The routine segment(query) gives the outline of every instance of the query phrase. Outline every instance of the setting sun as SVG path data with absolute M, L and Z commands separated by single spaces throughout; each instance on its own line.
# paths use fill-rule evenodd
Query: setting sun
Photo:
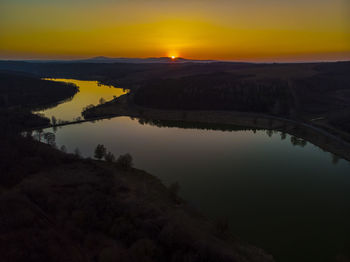
M 43 261 L 123 261 L 252 262 L 293 261 L 350 262 L 350 0 L 38 0 L 0 0 L 0 246 L 1 262 Z

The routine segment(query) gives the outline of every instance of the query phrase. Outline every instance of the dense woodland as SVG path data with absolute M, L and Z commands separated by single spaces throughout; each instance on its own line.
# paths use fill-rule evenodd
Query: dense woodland
M 233 74 L 223 73 L 218 74 L 204 75 L 199 75 L 177 79 L 171 79 L 150 81 L 144 86 L 138 89 L 135 95 L 135 102 L 140 105 L 157 108 L 166 109 L 195 110 L 231 110 L 260 112 L 264 113 L 271 112 L 278 114 L 289 115 L 295 107 L 294 102 L 287 83 L 276 79 L 267 79 L 262 81 L 250 80 L 248 76 L 238 76 Z
M 205 110 L 233 110 L 273 114 L 291 117 L 301 116 L 305 114 L 320 114 L 327 113 L 333 110 L 348 110 L 350 107 L 350 77 L 347 72 L 350 72 L 350 63 L 345 63 L 340 66 L 340 71 L 334 71 L 331 67 L 320 65 L 316 67 L 317 72 L 309 76 L 298 77 L 297 75 L 290 78 L 286 78 L 271 74 L 266 74 L 263 78 L 255 76 L 257 74 L 243 75 L 238 75 L 236 72 L 232 73 L 215 73 L 211 74 L 190 76 L 174 79 L 158 79 L 150 80 L 140 87 L 135 94 L 135 102 L 140 105 L 157 108 L 170 109 Z
M 42 80 L 39 78 L 34 76 L 11 72 L 0 72 L 0 108 L 17 107 L 36 107 L 48 105 L 68 98 L 74 96 L 77 91 L 78 93 L 78 87 L 73 84 L 46 80 Z

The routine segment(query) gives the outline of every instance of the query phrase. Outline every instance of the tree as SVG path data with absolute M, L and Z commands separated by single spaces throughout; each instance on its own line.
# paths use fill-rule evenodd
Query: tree
M 66 153 L 67 151 L 67 149 L 65 145 L 62 145 L 60 149 L 62 152 Z
M 117 165 L 125 169 L 130 169 L 133 165 L 133 160 L 131 155 L 127 153 L 128 154 L 120 155 L 117 160 Z
M 115 161 L 115 157 L 113 153 L 109 152 L 107 153 L 106 153 L 104 157 L 107 162 L 111 162 L 110 163 Z
M 175 183 L 170 184 L 169 189 L 170 194 L 172 198 L 176 201 L 178 201 L 179 197 L 178 196 L 180 190 L 180 186 L 178 182 L 173 182 Z
M 49 146 L 53 146 L 57 145 L 55 143 L 55 134 L 51 132 L 48 132 L 44 133 L 44 139 L 46 140 L 47 144 L 51 145 Z
M 281 132 L 281 140 L 285 140 L 287 135 L 286 134 L 285 132 Z
M 220 237 L 224 239 L 227 239 L 229 235 L 229 222 L 227 218 L 225 218 L 227 217 L 219 219 L 216 223 L 216 229 L 219 236 Z
M 340 158 L 340 157 L 335 154 L 331 154 L 332 156 L 332 162 L 333 164 L 337 164 L 339 162 Z
M 291 138 L 291 142 L 294 146 L 298 146 L 305 147 L 307 143 L 307 141 L 301 138 L 300 138 L 293 136 Z
M 55 126 L 56 126 L 57 122 L 57 120 L 55 116 L 52 116 L 51 119 L 52 125 Z
M 272 137 L 273 133 L 273 131 L 271 130 L 267 130 L 266 132 L 269 137 Z
M 44 133 L 42 129 L 39 129 L 35 132 L 37 132 L 37 138 L 40 143 L 42 138 L 43 133 Z
M 106 149 L 104 145 L 100 144 L 98 144 L 94 152 L 94 157 L 100 160 L 106 155 Z
M 80 148 L 76 148 L 74 151 L 75 156 L 79 158 L 81 158 L 81 153 L 79 149 Z
M 104 104 L 106 102 L 104 98 L 101 97 L 99 101 L 100 104 Z

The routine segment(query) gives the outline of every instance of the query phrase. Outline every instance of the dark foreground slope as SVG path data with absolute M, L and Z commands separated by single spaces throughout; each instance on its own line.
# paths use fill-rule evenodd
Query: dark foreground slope
M 116 164 L 97 161 L 80 159 L 76 156 L 65 154 L 46 145 L 33 141 L 29 138 L 14 138 L 2 142 L 1 156 L 11 163 L 17 163 L 6 176 L 12 181 L 10 185 L 2 172 L 0 190 L 0 248 L 1 256 L 4 261 L 209 261 L 273 261 L 262 250 L 253 247 L 231 237 L 225 224 L 213 225 L 188 207 L 174 192 L 164 187 L 158 179 L 140 170 L 122 168 Z M 17 180 L 11 180 L 14 175 Z M 11 159 L 5 155 L 11 155 Z

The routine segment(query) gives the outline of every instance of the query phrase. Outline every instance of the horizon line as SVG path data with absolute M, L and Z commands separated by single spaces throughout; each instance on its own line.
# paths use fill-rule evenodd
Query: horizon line
M 117 59 L 131 59 L 129 60 L 136 59 L 142 60 L 153 59 L 160 59 L 169 58 L 170 63 L 180 59 L 187 60 L 188 62 L 195 61 L 201 61 L 205 62 L 206 61 L 214 63 L 216 62 L 239 63 L 265 64 L 282 64 L 291 63 L 295 64 L 302 63 L 327 63 L 346 62 L 350 62 L 350 58 L 338 59 L 324 59 L 306 60 L 302 60 L 296 59 L 295 61 L 287 59 L 283 59 L 279 60 L 278 59 L 274 60 L 267 59 L 266 61 L 262 60 L 261 61 L 243 60 L 216 59 L 196 59 L 181 57 L 177 57 L 173 59 L 167 56 L 153 57 L 155 56 L 147 57 L 120 57 L 98 56 L 91 56 L 93 57 L 77 58 L 9 58 L 1 58 L 0 56 L 0 61 L 3 62 L 35 62 L 76 62 L 89 60 L 96 59 L 104 59 L 108 60 Z

